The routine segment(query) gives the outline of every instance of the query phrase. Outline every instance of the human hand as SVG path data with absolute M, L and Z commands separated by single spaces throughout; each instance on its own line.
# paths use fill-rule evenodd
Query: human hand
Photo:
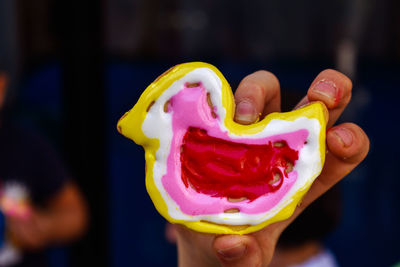
M 247 235 L 223 235 L 217 236 L 198 233 L 179 225 L 167 226 L 175 232 L 178 249 L 178 257 L 179 266 L 267 266 L 272 258 L 276 244 L 281 233 L 304 209 L 354 169 L 367 155 L 369 148 L 369 140 L 363 130 L 353 123 L 345 123 L 332 127 L 351 99 L 352 82 L 344 75 L 334 70 L 325 70 L 318 75 L 311 85 L 306 96 L 299 103 L 296 108 L 313 101 L 322 101 L 329 110 L 329 119 L 327 125 L 327 152 L 325 164 L 320 176 L 316 179 L 300 205 L 296 209 L 294 213 L 289 219 L 272 224 L 257 232 Z M 235 94 L 236 109 L 235 120 L 243 124 L 250 124 L 255 122 L 261 113 L 261 118 L 270 113 L 281 111 L 279 82 L 273 74 L 265 71 L 258 71 L 248 76 L 242 80 Z
M 65 243 L 77 238 L 85 231 L 87 225 L 88 219 L 86 203 L 75 184 L 68 182 L 63 187 L 49 202 L 44 208 L 38 209 L 29 205 L 29 216 L 20 217 L 20 216 L 6 216 L 6 228 L 7 234 L 10 240 L 16 247 L 27 250 L 35 250 L 43 248 L 54 243 Z
M 50 234 L 52 231 L 52 225 L 51 218 L 42 212 L 31 209 L 29 216 L 19 217 L 21 216 L 8 216 L 6 219 L 6 232 L 7 237 L 11 242 L 15 246 L 24 250 L 36 250 L 44 248 L 50 241 Z

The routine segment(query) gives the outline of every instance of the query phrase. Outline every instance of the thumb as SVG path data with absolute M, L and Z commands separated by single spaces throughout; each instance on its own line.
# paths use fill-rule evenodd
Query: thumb
M 256 239 L 252 236 L 246 235 L 241 236 L 239 235 L 227 235 L 216 237 L 213 243 L 213 248 L 220 262 L 221 266 L 226 267 L 257 266 L 261 266 L 262 260 L 262 252 L 258 244 Z

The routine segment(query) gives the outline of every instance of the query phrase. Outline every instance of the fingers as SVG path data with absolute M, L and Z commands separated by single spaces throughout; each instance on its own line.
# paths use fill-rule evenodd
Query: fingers
M 198 233 L 181 226 L 173 225 L 176 229 L 178 250 L 178 258 L 179 266 L 189 266 L 193 267 L 202 266 L 227 266 L 231 267 L 242 266 L 262 266 L 271 260 L 274 249 L 275 242 L 271 243 L 263 252 L 263 247 L 254 235 L 223 235 L 217 236 Z
M 316 188 L 312 191 L 314 199 L 326 191 L 340 180 L 358 165 L 365 158 L 368 153 L 370 144 L 367 136 L 363 130 L 358 126 L 352 123 L 344 123 L 330 129 L 327 134 L 327 139 L 328 153 L 326 156 L 326 160 L 323 171 L 317 180 L 320 188 Z
M 366 156 L 369 150 L 369 139 L 362 129 L 356 125 L 351 123 L 344 123 L 330 129 L 327 134 L 327 140 L 328 152 L 322 173 L 320 175 L 314 182 L 309 191 L 304 198 L 302 203 L 296 210 L 293 216 L 289 220 L 285 221 L 285 225 L 287 225 L 297 217 L 307 206 L 338 182 L 358 165 Z
M 337 120 L 349 102 L 351 98 L 352 82 L 348 77 L 341 73 L 334 70 L 327 69 L 321 72 L 315 79 L 311 85 L 308 91 L 307 96 L 309 101 L 322 101 L 327 107 L 329 111 L 329 120 L 327 126 L 328 128 L 332 126 Z
M 327 127 L 331 127 L 337 120 L 349 102 L 351 98 L 352 84 L 351 80 L 343 74 L 339 72 L 334 70 L 329 69 L 323 71 L 315 78 L 310 87 L 308 91 L 307 96 L 302 99 L 296 107 L 297 108 L 308 103 L 312 101 L 320 101 L 324 103 L 327 107 L 329 111 L 329 119 Z
M 258 119 L 260 115 L 264 116 L 272 112 L 280 112 L 280 85 L 278 80 L 272 73 L 265 71 L 258 71 L 249 75 L 242 80 L 237 89 L 235 95 L 236 110 L 235 115 L 235 121 L 242 124 L 249 124 L 253 123 Z
M 220 262 L 221 266 L 226 267 L 257 266 L 262 266 L 262 252 L 260 247 L 257 241 L 253 236 L 249 235 L 226 235 L 216 237 L 213 243 L 213 248 Z

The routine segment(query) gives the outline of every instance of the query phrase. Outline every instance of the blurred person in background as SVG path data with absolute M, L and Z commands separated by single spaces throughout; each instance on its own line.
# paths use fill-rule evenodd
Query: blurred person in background
M 71 180 L 69 175 L 53 149 L 47 142 L 40 137 L 24 129 L 18 127 L 10 121 L 4 111 L 7 88 L 7 75 L 0 66 L 0 209 L 5 218 L 5 242 L 0 249 L 0 266 L 33 266 L 37 267 L 48 266 L 45 249 L 52 245 L 64 244 L 78 237 L 84 232 L 87 222 L 87 211 L 86 204 L 76 185 Z

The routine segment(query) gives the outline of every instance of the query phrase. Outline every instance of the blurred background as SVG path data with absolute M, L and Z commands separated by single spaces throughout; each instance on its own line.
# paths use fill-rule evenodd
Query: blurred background
M 274 73 L 281 82 L 284 105 L 288 111 L 304 95 L 315 76 L 323 69 L 334 68 L 348 75 L 354 81 L 353 100 L 340 120 L 357 122 L 371 138 L 371 150 L 366 160 L 340 184 L 340 219 L 334 231 L 324 238 L 325 245 L 332 250 L 341 266 L 391 266 L 400 260 L 400 180 L 397 162 L 400 148 L 397 105 L 400 97 L 400 2 L 396 0 L 279 1 L 143 0 L 68 1 L 42 0 L 31 1 L 11 0 L 0 0 L 0 64 L 10 77 L 8 100 L 15 120 L 45 136 L 58 151 L 89 203 L 91 221 L 88 233 L 77 242 L 67 246 L 49 250 L 49 258 L 53 266 L 176 266 L 176 248 L 164 238 L 165 222 L 154 208 L 145 190 L 144 179 L 144 159 L 142 149 L 116 133 L 115 125 L 121 115 L 133 106 L 143 90 L 159 75 L 174 64 L 191 61 L 206 61 L 219 68 L 234 89 L 243 77 L 259 69 L 265 69 Z

